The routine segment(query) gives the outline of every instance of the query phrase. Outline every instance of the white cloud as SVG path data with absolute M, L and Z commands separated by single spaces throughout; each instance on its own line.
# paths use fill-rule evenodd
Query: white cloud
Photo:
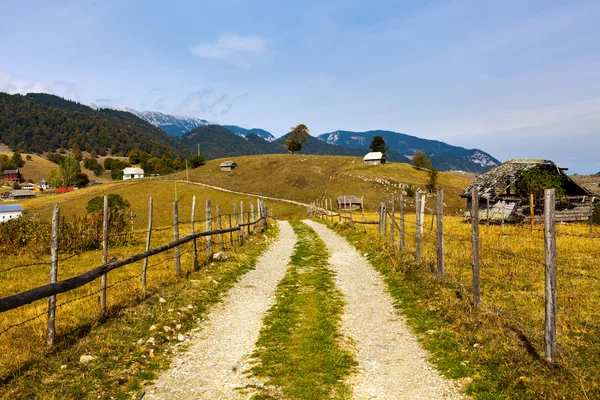
M 26 81 L 11 74 L 6 72 L 0 72 L 0 92 L 5 92 L 11 94 L 21 94 L 45 92 L 49 92 L 49 87 L 44 83 L 39 81 L 33 82 Z
M 213 43 L 206 43 L 200 44 L 192 48 L 193 53 L 200 57 L 215 59 L 223 59 L 242 55 L 263 53 L 266 49 L 268 41 L 260 36 L 254 35 L 243 36 L 229 33 L 224 33 Z
M 180 115 L 194 117 L 203 117 L 205 118 L 209 116 L 218 117 L 228 113 L 235 104 L 243 100 L 247 97 L 247 93 L 233 98 L 225 93 L 220 93 L 210 88 L 191 93 L 184 98 L 175 112 Z

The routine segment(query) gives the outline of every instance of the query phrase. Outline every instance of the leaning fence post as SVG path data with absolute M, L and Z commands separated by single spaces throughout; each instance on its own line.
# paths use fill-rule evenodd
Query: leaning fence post
M 153 199 L 150 195 L 149 204 L 149 212 L 148 225 L 147 238 L 146 242 L 145 251 L 148 251 L 150 248 L 151 234 L 152 230 L 153 208 Z M 142 287 L 145 293 L 146 290 L 147 278 L 148 257 L 145 257 L 143 263 L 141 281 L 142 279 Z
M 475 185 L 472 187 L 471 206 L 472 238 L 472 283 L 473 299 L 475 308 L 479 308 L 480 300 L 480 281 L 479 258 L 479 200 L 478 189 Z
M 234 231 L 230 231 L 230 248 L 232 248 L 234 247 L 233 232 Z M 233 229 L 232 220 L 232 215 L 230 214 L 228 214 L 228 221 L 230 230 L 232 227 Z
M 58 236 L 59 232 L 60 210 L 58 205 L 55 205 L 53 213 L 52 222 L 51 251 L 50 278 L 50 283 L 54 283 L 57 281 L 58 265 Z M 55 335 L 55 326 L 56 304 L 56 295 L 48 296 L 48 309 L 47 332 L 46 342 L 50 346 L 54 345 Z
M 220 209 L 220 205 L 217 205 L 216 208 L 217 219 L 218 229 L 220 232 L 223 228 L 222 227 L 222 221 Z M 224 243 L 224 237 L 222 232 L 219 233 L 220 251 L 222 252 L 226 251 L 225 250 Z
M 211 200 L 207 198 L 206 203 L 205 220 L 205 231 L 209 233 L 212 229 L 211 205 Z M 213 254 L 212 243 L 213 245 L 212 235 L 206 235 L 206 250 L 207 260 L 211 259 Z
M 405 250 L 405 220 L 404 205 L 405 207 L 404 200 L 404 195 L 402 192 L 400 195 L 400 248 L 401 250 Z
M 191 223 L 191 234 L 195 234 L 195 216 L 196 200 L 196 196 L 194 195 L 192 199 Z M 198 263 L 197 244 L 197 240 L 195 237 L 193 240 L 193 269 L 196 270 L 198 269 Z
M 248 221 L 254 223 L 255 221 L 254 204 L 253 202 L 250 202 L 250 215 L 251 221 Z M 253 224 L 253 233 L 256 233 L 256 226 L 257 225 Z
M 244 229 L 244 205 L 243 201 L 240 201 L 240 214 L 241 218 L 240 237 L 240 241 L 241 245 L 243 245 L 245 232 Z
M 443 189 L 439 188 L 438 187 L 436 196 L 437 204 L 436 216 L 437 234 L 437 276 L 438 279 L 444 279 L 444 232 L 443 211 L 444 207 L 443 200 Z
M 103 219 L 103 234 L 102 251 L 103 249 L 102 258 L 102 264 L 106 264 L 108 260 L 108 253 L 107 255 L 108 247 L 108 196 L 104 196 Z M 106 294 L 107 278 L 107 274 L 103 274 L 101 278 L 100 287 L 100 310 L 103 315 L 106 311 Z
M 178 200 L 175 200 L 173 204 L 173 214 L 174 222 L 173 226 L 174 232 L 174 239 L 175 241 L 179 240 L 179 229 L 178 206 Z M 174 249 L 175 267 L 175 271 L 178 276 L 181 275 L 180 251 L 180 247 L 176 246 Z
M 383 224 L 384 238 L 387 237 L 387 227 L 388 223 L 387 221 L 388 217 L 387 212 L 388 208 L 389 198 L 386 196 L 385 204 L 383 212 Z
M 394 234 L 395 228 L 395 197 L 391 195 L 391 227 L 390 236 L 391 240 L 392 248 L 395 249 L 395 232 Z
M 421 215 L 420 211 L 421 197 L 421 193 L 417 190 L 416 197 L 416 221 L 415 244 L 415 256 L 417 260 L 420 260 L 421 254 L 421 237 L 420 224 L 421 226 L 420 219 Z
M 556 242 L 555 219 L 555 189 L 546 189 L 544 192 L 544 201 L 545 205 L 544 214 L 545 267 L 545 307 L 544 354 L 545 360 L 552 363 L 556 361 L 556 326 L 557 292 L 556 261 Z

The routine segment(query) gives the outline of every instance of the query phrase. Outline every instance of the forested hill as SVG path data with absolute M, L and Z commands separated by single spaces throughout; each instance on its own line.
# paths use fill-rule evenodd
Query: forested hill
M 0 93 L 0 141 L 15 150 L 30 152 L 54 152 L 60 149 L 70 149 L 76 144 L 82 151 L 95 152 L 100 155 L 111 154 L 126 154 L 131 150 L 136 148 L 159 157 L 168 149 L 175 156 L 186 155 L 178 140 L 159 129 L 129 113 L 108 109 L 94 110 L 78 103 L 47 94 L 10 95 L 5 93 Z

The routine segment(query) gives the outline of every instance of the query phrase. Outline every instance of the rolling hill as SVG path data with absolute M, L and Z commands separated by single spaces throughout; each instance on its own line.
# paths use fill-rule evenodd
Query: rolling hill
M 324 142 L 356 149 L 367 150 L 374 136 L 382 136 L 389 147 L 394 151 L 405 156 L 412 156 L 415 151 L 420 150 L 427 154 L 435 167 L 443 171 L 450 170 L 461 170 L 478 173 L 483 172 L 501 163 L 489 154 L 477 149 L 467 149 L 445 143 L 440 141 L 424 139 L 392 131 L 376 130 L 364 132 L 340 131 L 320 134 L 318 138 Z
M 243 137 L 247 137 L 249 135 L 253 134 L 269 142 L 273 142 L 276 138 L 269 132 L 265 130 L 257 128 L 247 129 L 234 125 L 222 125 L 227 129 Z
M 188 132 L 199 127 L 209 125 L 210 123 L 203 119 L 191 117 L 176 116 L 154 111 L 139 111 L 129 108 L 121 108 L 117 111 L 124 111 L 132 114 L 171 135 L 180 138 Z

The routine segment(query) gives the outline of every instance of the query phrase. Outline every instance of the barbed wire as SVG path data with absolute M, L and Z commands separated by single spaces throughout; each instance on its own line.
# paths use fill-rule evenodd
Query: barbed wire
M 47 311 L 45 311 L 41 313 L 36 315 L 35 316 L 28 319 L 12 325 L 8 327 L 1 331 L 0 332 L 0 336 L 1 336 L 10 330 L 16 327 L 19 327 L 35 320 L 45 315 L 47 315 Z

